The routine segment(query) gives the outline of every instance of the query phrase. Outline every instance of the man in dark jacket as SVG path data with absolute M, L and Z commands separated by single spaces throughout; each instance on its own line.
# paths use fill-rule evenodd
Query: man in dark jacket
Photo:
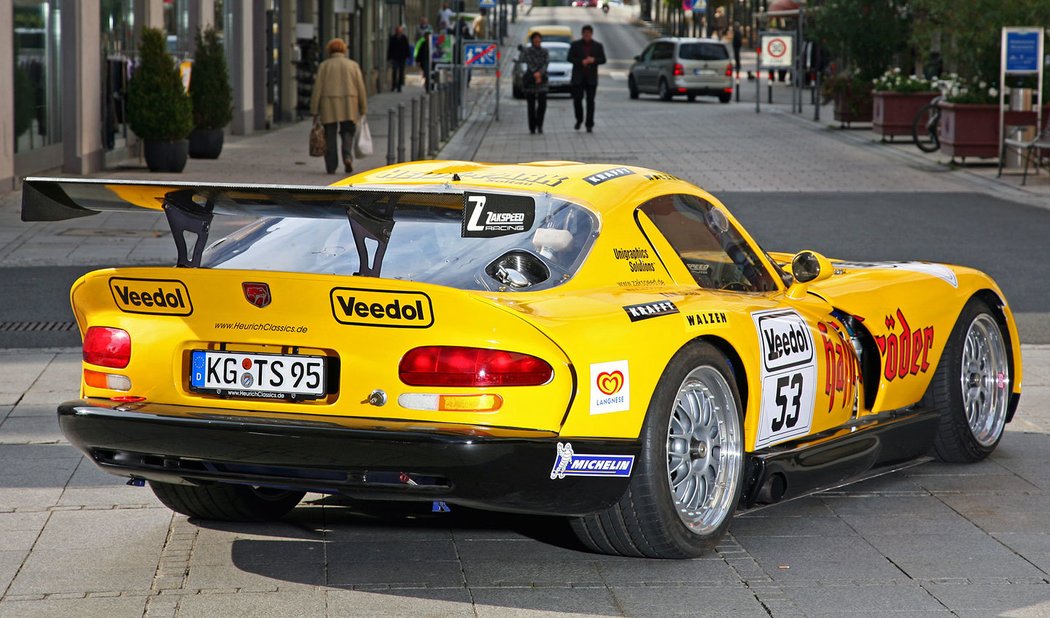
M 581 32 L 581 39 L 571 42 L 568 54 L 568 61 L 573 65 L 571 81 L 575 115 L 575 127 L 577 131 L 586 120 L 586 131 L 592 132 L 594 124 L 595 96 L 598 83 L 598 65 L 604 64 L 606 60 L 604 49 L 601 43 L 593 39 L 593 27 L 589 25 L 584 25 Z M 584 116 L 583 101 L 586 95 L 586 119 Z
M 387 57 L 392 69 L 392 89 L 401 92 L 405 79 L 405 69 L 406 63 L 411 54 L 409 43 L 402 26 L 398 25 L 389 39 L 387 53 Z

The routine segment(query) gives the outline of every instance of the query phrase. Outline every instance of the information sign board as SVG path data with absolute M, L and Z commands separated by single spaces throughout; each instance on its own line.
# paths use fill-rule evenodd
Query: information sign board
M 759 69 L 768 69 L 791 68 L 794 62 L 794 35 L 787 33 L 767 33 L 760 33 L 760 40 Z

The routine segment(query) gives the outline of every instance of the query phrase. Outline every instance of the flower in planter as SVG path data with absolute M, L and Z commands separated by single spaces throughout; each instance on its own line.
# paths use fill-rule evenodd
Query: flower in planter
M 989 81 L 983 80 L 977 75 L 967 81 L 953 74 L 948 79 L 942 80 L 938 84 L 948 102 L 960 104 L 997 104 L 999 92 L 997 84 L 989 85 Z
M 873 88 L 876 91 L 885 91 L 905 93 L 922 92 L 928 92 L 936 90 L 935 80 L 930 80 L 913 74 L 909 75 L 904 75 L 900 68 L 894 68 L 887 71 L 882 75 L 872 80 Z

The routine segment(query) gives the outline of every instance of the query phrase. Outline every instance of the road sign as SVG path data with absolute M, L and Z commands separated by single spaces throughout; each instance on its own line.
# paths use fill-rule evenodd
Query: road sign
M 497 65 L 497 51 L 498 49 L 496 41 L 470 41 L 464 43 L 463 48 L 464 52 L 464 64 L 471 67 L 486 68 L 495 68 Z
M 1043 34 L 1041 29 L 1005 29 L 1004 33 L 1005 39 L 1004 51 L 1005 69 L 1006 73 L 1037 73 L 1039 69 L 1040 53 L 1040 45 Z
M 496 4 L 495 0 L 481 0 L 479 4 L 479 8 L 492 9 L 496 8 Z
M 760 38 L 761 46 L 759 55 L 760 69 L 781 68 L 792 68 L 794 61 L 794 40 L 793 35 L 780 33 L 761 33 Z

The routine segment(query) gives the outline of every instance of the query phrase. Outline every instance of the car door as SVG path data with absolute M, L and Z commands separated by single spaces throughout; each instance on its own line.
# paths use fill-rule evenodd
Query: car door
M 635 64 L 632 69 L 632 74 L 634 77 L 636 86 L 640 91 L 647 92 L 652 90 L 655 86 L 652 77 L 652 68 L 649 66 L 653 49 L 655 44 L 649 44 L 638 57 Z
M 656 92 L 661 79 L 667 80 L 668 84 L 673 86 L 674 82 L 673 70 L 674 62 L 674 52 L 675 44 L 670 41 L 659 41 L 655 43 L 650 63 L 652 68 L 651 83 L 651 91 Z
M 861 374 L 849 331 L 827 302 L 813 294 L 791 299 L 784 288 L 782 275 L 723 208 L 692 195 L 670 194 L 652 199 L 639 206 L 636 219 L 675 280 L 696 290 L 675 303 L 686 316 L 686 329 L 696 326 L 696 333 L 707 332 L 702 323 L 724 324 L 725 315 L 731 314 L 738 328 L 734 344 L 744 363 L 749 381 L 760 399 L 748 403 L 749 418 L 744 420 L 756 450 L 842 426 L 855 416 L 860 400 Z M 697 324 L 688 323 L 691 316 Z

